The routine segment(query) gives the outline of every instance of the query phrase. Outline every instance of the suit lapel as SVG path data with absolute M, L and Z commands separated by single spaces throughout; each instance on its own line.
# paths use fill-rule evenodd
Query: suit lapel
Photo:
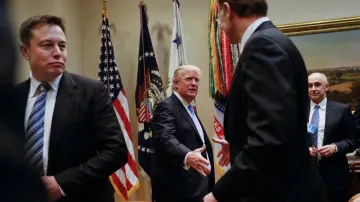
M 18 92 L 18 104 L 19 108 L 18 109 L 19 111 L 17 112 L 19 119 L 17 119 L 18 121 L 19 133 L 23 136 L 25 136 L 25 116 L 27 104 L 28 97 L 30 89 L 30 79 L 27 80 L 21 83 L 16 87 Z M 21 131 L 20 129 L 21 127 Z
M 323 144 L 325 145 L 327 142 L 331 125 L 332 125 L 333 119 L 335 116 L 336 109 L 332 102 L 329 100 L 328 99 L 326 106 L 325 124 L 324 135 Z
M 173 101 L 176 103 L 180 112 L 185 118 L 192 127 L 195 132 L 196 132 L 197 140 L 203 145 L 202 140 L 194 122 L 187 111 L 184 106 L 181 102 L 177 97 L 175 94 L 172 94 L 171 96 Z
M 73 112 L 72 112 L 74 105 L 74 96 L 76 92 L 76 84 L 73 80 L 71 74 L 67 72 L 64 72 L 59 85 L 58 92 L 56 97 L 56 101 L 54 109 L 51 127 L 50 138 L 50 147 L 53 147 L 57 141 L 61 136 L 61 132 L 64 127 L 65 129 L 68 124 L 67 120 L 68 120 Z M 54 149 L 53 148 L 48 151 L 54 151 Z M 48 155 L 51 156 L 51 154 Z M 49 165 L 51 165 L 50 162 Z
M 205 143 L 207 148 L 206 149 L 209 155 L 210 155 L 210 152 L 212 155 L 212 146 L 209 138 L 208 137 L 204 127 L 197 114 L 196 115 L 198 120 L 203 131 L 204 137 L 204 143 Z

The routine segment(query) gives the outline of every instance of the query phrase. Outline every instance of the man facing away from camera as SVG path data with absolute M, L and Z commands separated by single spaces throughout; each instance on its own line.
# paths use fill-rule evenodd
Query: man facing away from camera
M 0 69 L 0 93 L 3 99 L 0 100 L 0 202 L 47 202 L 47 196 L 43 185 L 35 170 L 31 168 L 24 157 L 23 148 L 23 142 L 21 137 L 15 133 L 13 122 L 15 121 L 14 110 L 18 107 L 15 101 L 18 95 L 14 93 L 15 73 L 17 69 L 17 62 L 15 41 L 11 29 L 11 23 L 9 19 L 7 3 L 9 1 L 0 0 Z
M 306 68 L 302 56 L 291 40 L 276 28 L 267 16 L 268 6 L 266 0 L 218 0 L 219 8 L 219 23 L 232 44 L 242 43 L 240 49 L 241 54 L 235 71 L 224 114 L 224 127 L 225 139 L 229 142 L 230 148 L 231 169 L 225 173 L 216 184 L 211 193 L 204 198 L 204 202 L 231 202 L 235 201 L 252 202 L 320 202 L 327 202 L 325 186 L 309 154 L 307 143 L 307 128 L 308 108 L 307 79 Z

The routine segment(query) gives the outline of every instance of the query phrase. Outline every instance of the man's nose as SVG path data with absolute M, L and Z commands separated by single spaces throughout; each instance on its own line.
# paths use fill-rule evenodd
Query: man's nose
M 60 47 L 56 45 L 54 48 L 53 55 L 55 57 L 60 57 L 61 53 Z

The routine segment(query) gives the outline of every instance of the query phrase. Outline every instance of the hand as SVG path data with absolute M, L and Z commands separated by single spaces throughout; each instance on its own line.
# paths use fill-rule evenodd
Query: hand
M 324 157 L 328 157 L 332 155 L 336 152 L 336 146 L 333 144 L 329 144 L 331 145 L 326 145 L 320 148 L 318 151 L 320 154 L 320 155 Z
M 205 196 L 203 200 L 205 202 L 217 202 L 217 201 L 211 192 Z
M 309 149 L 311 157 L 314 157 L 314 159 L 317 155 L 317 149 L 314 147 L 309 147 Z
M 209 162 L 209 161 L 204 158 L 201 154 L 202 152 L 206 151 L 206 148 L 205 143 L 202 147 L 195 150 L 189 153 L 186 159 L 186 164 L 190 166 L 197 171 L 202 175 L 203 175 L 205 178 L 206 174 L 210 174 L 211 170 L 208 168 Z
M 55 201 L 62 197 L 61 190 L 60 192 L 60 187 L 56 181 L 54 177 L 55 176 L 42 176 L 41 179 L 45 186 L 48 193 L 49 198 L 51 201 Z
M 225 166 L 229 165 L 230 161 L 230 148 L 229 144 L 226 140 L 222 139 L 217 139 L 219 138 L 212 137 L 212 140 L 216 143 L 221 144 L 222 147 L 221 148 L 217 155 L 217 157 L 220 157 L 219 164 L 221 166 Z

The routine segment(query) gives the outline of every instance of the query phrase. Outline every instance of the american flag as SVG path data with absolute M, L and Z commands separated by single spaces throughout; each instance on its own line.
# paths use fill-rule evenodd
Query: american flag
M 135 190 L 136 191 L 139 187 L 138 173 L 132 141 L 132 137 L 130 124 L 128 103 L 117 65 L 114 58 L 114 51 L 111 39 L 107 10 L 103 10 L 102 15 L 102 32 L 101 41 L 100 60 L 98 72 L 98 77 L 105 85 L 112 100 L 113 105 L 127 145 L 128 153 L 128 163 L 109 177 L 117 194 L 126 202 Z
M 154 152 L 151 142 L 152 142 L 151 125 L 152 112 L 156 107 L 157 103 L 165 98 L 163 85 L 159 71 L 147 23 L 147 17 L 143 1 L 141 1 L 139 6 L 140 8 L 140 22 L 141 26 L 140 35 L 139 49 L 138 66 L 137 83 L 135 95 L 138 120 L 138 157 L 141 170 L 140 171 L 144 178 L 150 180 L 150 175 L 152 163 L 152 156 Z

